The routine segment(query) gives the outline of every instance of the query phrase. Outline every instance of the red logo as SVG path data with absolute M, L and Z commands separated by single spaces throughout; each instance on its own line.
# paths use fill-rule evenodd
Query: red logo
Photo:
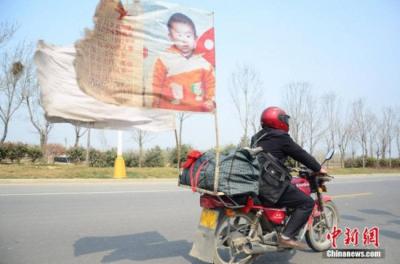
M 375 226 L 370 228 L 366 227 L 364 229 L 362 234 L 363 240 L 363 245 L 365 246 L 374 245 L 377 249 L 379 246 L 379 228 Z M 351 229 L 346 227 L 345 230 L 344 234 L 345 236 L 343 241 L 345 246 L 349 246 L 351 245 L 358 246 L 359 242 L 359 237 L 360 233 L 358 228 Z M 332 232 L 328 233 L 327 235 L 327 239 L 329 239 L 333 248 L 337 248 L 337 239 L 339 238 L 342 233 L 342 229 L 337 227 L 338 226 L 334 226 Z
M 346 246 L 350 246 L 348 245 L 352 244 L 356 246 L 358 245 L 358 240 L 359 232 L 358 228 L 350 229 L 351 228 L 346 228 L 345 235 L 344 243 Z
M 366 227 L 363 232 L 363 244 L 366 246 L 372 244 L 377 248 L 378 248 L 379 244 L 379 228 L 375 226 L 369 229 Z
M 337 248 L 337 246 L 336 242 L 337 238 L 341 235 L 342 231 L 339 227 L 338 229 L 337 226 L 334 226 L 332 232 L 327 234 L 327 239 L 331 240 L 331 243 L 333 248 Z

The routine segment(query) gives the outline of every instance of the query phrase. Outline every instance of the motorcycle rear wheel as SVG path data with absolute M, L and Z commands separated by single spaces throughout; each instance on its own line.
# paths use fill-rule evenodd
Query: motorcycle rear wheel
M 254 215 L 249 215 L 238 213 L 233 217 L 224 217 L 216 232 L 215 250 L 214 259 L 214 264 L 251 264 L 255 259 L 258 255 L 249 255 L 243 252 L 243 250 L 239 249 L 233 245 L 232 241 L 235 237 L 242 236 L 244 238 L 248 235 L 250 230 L 251 224 L 254 218 Z
M 315 252 L 320 252 L 328 250 L 331 246 L 331 241 L 327 238 L 327 234 L 331 232 L 334 226 L 337 226 L 339 222 L 339 214 L 337 209 L 335 205 L 332 201 L 329 201 L 324 204 L 324 210 L 326 219 L 328 223 L 328 227 L 326 224 L 325 219 L 322 219 L 322 217 L 318 217 L 314 218 L 312 227 L 306 232 L 305 237 L 307 243 Z

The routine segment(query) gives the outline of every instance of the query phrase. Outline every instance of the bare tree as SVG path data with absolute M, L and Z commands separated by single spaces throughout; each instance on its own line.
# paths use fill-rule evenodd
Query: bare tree
M 28 47 L 23 43 L 10 52 L 3 53 L 0 68 L 0 117 L 3 127 L 2 135 L 0 141 L 0 145 L 4 142 L 7 136 L 10 121 L 23 102 L 23 98 L 25 91 L 31 80 L 30 72 L 25 69 L 29 62 L 28 56 L 29 52 Z
M 367 131 L 367 135 L 369 147 L 369 152 L 368 152 L 370 157 L 374 157 L 374 153 L 376 156 L 376 162 L 375 166 L 378 167 L 379 165 L 379 159 L 381 154 L 381 150 L 378 138 L 378 135 L 380 131 L 379 121 L 377 117 L 373 114 L 369 113 L 367 113 L 368 127 Z
M 7 23 L 4 22 L 0 23 L 0 47 L 11 39 L 17 30 L 18 28 L 19 27 L 15 24 L 9 24 Z
M 39 83 L 35 80 L 31 80 L 30 84 L 24 94 L 25 102 L 29 113 L 29 117 L 32 124 L 36 131 L 39 135 L 40 139 L 40 145 L 43 155 L 47 157 L 47 153 L 46 148 L 49 134 L 53 126 L 45 117 L 44 111 L 41 104 L 40 98 Z M 31 69 L 27 67 L 26 71 L 31 71 Z
M 396 115 L 394 121 L 394 126 L 393 130 L 394 136 L 396 142 L 397 150 L 397 157 L 400 158 L 400 113 L 400 108 L 398 105 L 396 108 Z
M 110 146 L 107 139 L 105 132 L 105 130 L 97 130 L 97 134 L 99 138 L 100 144 L 101 142 L 101 146 L 103 149 L 107 149 L 111 147 Z
M 391 107 L 385 107 L 382 112 L 382 118 L 381 122 L 380 120 L 378 137 L 382 158 L 385 159 L 387 153 L 389 156 L 389 167 L 391 167 L 392 148 L 392 144 L 393 138 L 395 134 L 395 120 L 396 118 L 394 109 Z
M 296 82 L 288 84 L 285 88 L 283 103 L 284 107 L 288 114 L 291 116 L 290 121 L 290 127 L 291 135 L 296 143 L 297 142 L 300 146 L 304 147 L 305 143 L 305 126 L 306 122 L 307 110 L 306 112 L 307 99 L 311 97 L 310 90 L 311 92 L 311 85 L 306 82 Z
M 89 129 L 87 128 L 82 127 L 80 123 L 78 122 L 73 124 L 72 124 L 74 128 L 75 138 L 75 140 L 74 147 L 78 147 L 81 137 L 82 137 L 87 133 Z
M 321 117 L 322 117 L 319 105 L 316 98 L 310 93 L 308 97 L 305 100 L 304 125 L 304 135 L 305 145 L 309 146 L 309 151 L 311 155 L 313 155 L 315 148 L 322 136 L 324 132 L 324 128 L 321 124 Z
M 241 64 L 243 65 L 238 65 L 231 75 L 230 80 L 231 86 L 229 90 L 241 125 L 243 129 L 243 135 L 241 141 L 241 145 L 244 146 L 249 144 L 249 129 L 251 128 L 253 133 L 256 133 L 258 127 L 260 111 L 263 106 L 263 84 L 259 77 L 259 73 L 251 65 Z
M 340 154 L 340 163 L 342 168 L 344 167 L 344 163 L 347 149 L 350 142 L 354 136 L 354 129 L 352 123 L 348 120 L 338 120 L 337 127 L 337 141 Z
M 361 99 L 356 100 L 358 101 L 353 102 L 352 107 L 352 119 L 354 123 L 355 133 L 355 138 L 359 143 L 361 147 L 362 153 L 362 163 L 364 168 L 366 164 L 366 159 L 368 155 L 368 133 L 370 129 L 370 125 L 371 117 L 368 112 L 365 108 L 365 102 Z
M 143 166 L 144 160 L 144 145 L 150 141 L 154 139 L 154 137 L 152 133 L 150 132 L 138 129 L 135 129 L 132 135 L 133 136 L 133 140 L 137 143 L 139 150 L 139 162 L 138 166 L 141 167 Z
M 324 119 L 326 122 L 327 127 L 325 136 L 326 146 L 328 150 L 336 147 L 337 139 L 336 140 L 337 130 L 337 125 L 339 117 L 340 103 L 338 96 L 333 92 L 328 92 L 322 96 L 322 108 L 324 115 Z
M 397 119 L 397 120 L 394 130 L 396 141 L 397 150 L 398 158 L 400 158 L 400 119 Z
M 357 142 L 356 143 L 355 136 L 355 129 L 354 129 L 355 127 L 353 126 L 353 137 L 350 141 L 351 149 L 351 160 L 352 162 L 351 167 L 355 166 L 354 165 L 354 163 L 356 152 L 356 146 L 355 146 Z

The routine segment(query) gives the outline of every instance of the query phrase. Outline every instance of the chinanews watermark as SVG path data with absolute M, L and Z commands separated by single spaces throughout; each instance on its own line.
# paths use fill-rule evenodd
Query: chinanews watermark
M 385 254 L 384 250 L 379 248 L 379 228 L 375 226 L 371 227 L 365 227 L 362 231 L 358 228 L 354 228 L 352 229 L 347 227 L 343 229 L 334 226 L 332 231 L 326 236 L 331 242 L 332 248 L 324 252 L 323 255 L 324 258 L 384 258 Z M 357 248 L 344 248 L 338 249 L 337 246 L 338 239 L 343 239 L 343 243 L 345 247 L 357 247 L 362 246 L 365 247 L 361 249 Z
M 384 250 L 380 249 L 330 249 L 325 252 L 324 251 L 323 257 L 328 258 L 384 258 Z

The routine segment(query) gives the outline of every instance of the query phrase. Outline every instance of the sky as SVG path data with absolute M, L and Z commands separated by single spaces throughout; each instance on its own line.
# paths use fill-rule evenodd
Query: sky
M 318 96 L 331 91 L 335 92 L 346 104 L 361 97 L 372 110 L 378 111 L 385 106 L 400 106 L 400 1 L 394 0 L 280 1 L 260 0 L 256 1 L 218 0 L 176 0 L 171 2 L 214 12 L 216 43 L 216 63 L 218 121 L 220 144 L 237 144 L 242 134 L 242 130 L 229 94 L 229 76 L 238 64 L 252 65 L 259 74 L 264 88 L 264 102 L 266 107 L 272 105 L 282 105 L 283 90 L 286 85 L 292 82 L 307 82 L 312 85 L 314 94 Z M 93 28 L 92 19 L 98 0 L 79 0 L 37 0 L 33 1 L 17 0 L 0 0 L 0 22 L 17 22 L 20 27 L 11 45 L 23 40 L 35 44 L 40 38 L 51 44 L 70 45 L 83 36 L 84 28 Z M 194 114 L 184 122 L 183 143 L 187 143 L 199 149 L 206 149 L 215 145 L 214 115 L 205 114 Z M 39 138 L 30 124 L 25 111 L 21 109 L 12 122 L 7 140 L 38 144 Z M 74 141 L 72 125 L 67 124 L 57 124 L 50 135 L 49 142 L 71 146 Z M 117 131 L 92 131 L 92 145 L 101 149 L 117 146 Z M 174 147 L 175 143 L 174 133 L 170 132 L 156 134 L 148 146 Z M 129 132 L 124 132 L 124 150 L 137 148 Z

